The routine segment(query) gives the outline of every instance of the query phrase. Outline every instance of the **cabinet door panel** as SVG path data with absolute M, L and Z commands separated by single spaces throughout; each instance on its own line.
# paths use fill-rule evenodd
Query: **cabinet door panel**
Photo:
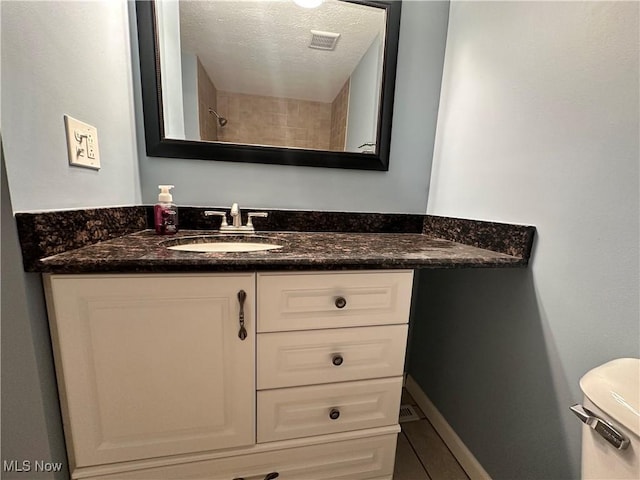
M 53 336 L 57 338 L 56 358 L 60 384 L 67 413 L 65 427 L 76 467 L 253 444 L 254 440 L 254 339 L 255 331 L 253 307 L 255 282 L 252 275 L 163 276 L 143 275 L 114 275 L 110 276 L 52 276 L 49 289 L 56 309 L 50 316 Z M 249 294 L 245 306 L 245 325 L 249 336 L 243 341 L 238 338 L 239 308 L 237 293 L 241 288 Z
M 356 328 L 293 332 L 263 333 L 258 334 L 257 346 L 258 358 L 257 368 L 258 378 L 258 389 L 266 389 L 396 376 L 403 374 L 404 358 L 408 326 L 405 324 Z
M 413 271 L 379 271 L 377 272 L 347 272 L 333 273 L 321 272 L 288 274 L 274 273 L 258 273 L 259 332 L 272 332 L 392 324 L 408 323 L 413 277 Z

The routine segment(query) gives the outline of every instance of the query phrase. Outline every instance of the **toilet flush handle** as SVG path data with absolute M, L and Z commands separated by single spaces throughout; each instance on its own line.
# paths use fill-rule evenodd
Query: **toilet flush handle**
M 577 404 L 570 407 L 571 411 L 584 423 L 594 430 L 612 445 L 619 450 L 623 450 L 627 448 L 629 444 L 629 439 L 608 422 L 600 418 L 591 411 L 582 405 Z

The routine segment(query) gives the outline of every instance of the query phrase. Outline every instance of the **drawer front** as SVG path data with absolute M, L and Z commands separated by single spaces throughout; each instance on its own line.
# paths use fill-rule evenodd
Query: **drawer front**
M 257 441 L 260 443 L 356 430 L 398 424 L 398 419 L 403 377 L 399 377 L 333 384 L 259 391 L 257 397 Z
M 396 376 L 403 375 L 404 361 L 408 324 L 312 331 L 266 333 L 257 335 L 257 384 L 259 390 L 293 386 L 309 385 Z
M 174 465 L 108 475 L 93 476 L 92 480 L 186 480 L 190 479 L 207 480 L 229 480 L 237 478 L 248 480 L 263 480 L 268 473 L 277 472 L 279 480 L 357 480 L 391 478 L 393 474 L 397 434 L 386 435 L 307 446 L 289 448 L 280 450 Z
M 408 322 L 413 280 L 413 271 L 354 272 L 328 273 L 321 272 L 288 274 L 267 273 L 258 274 L 258 332 L 271 332 L 389 324 L 400 324 Z

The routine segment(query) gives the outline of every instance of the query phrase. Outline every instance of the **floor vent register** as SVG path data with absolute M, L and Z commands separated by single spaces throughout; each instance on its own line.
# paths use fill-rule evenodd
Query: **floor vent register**
M 419 417 L 412 405 L 404 404 L 400 406 L 399 421 L 401 423 L 414 421 L 418 421 Z

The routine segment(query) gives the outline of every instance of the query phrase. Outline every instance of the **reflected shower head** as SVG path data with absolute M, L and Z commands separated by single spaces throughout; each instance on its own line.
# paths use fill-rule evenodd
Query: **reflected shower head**
M 224 127 L 228 122 L 229 121 L 225 118 L 219 115 L 216 111 L 211 108 L 209 108 L 209 113 L 215 115 L 217 119 L 220 126 L 220 127 Z

